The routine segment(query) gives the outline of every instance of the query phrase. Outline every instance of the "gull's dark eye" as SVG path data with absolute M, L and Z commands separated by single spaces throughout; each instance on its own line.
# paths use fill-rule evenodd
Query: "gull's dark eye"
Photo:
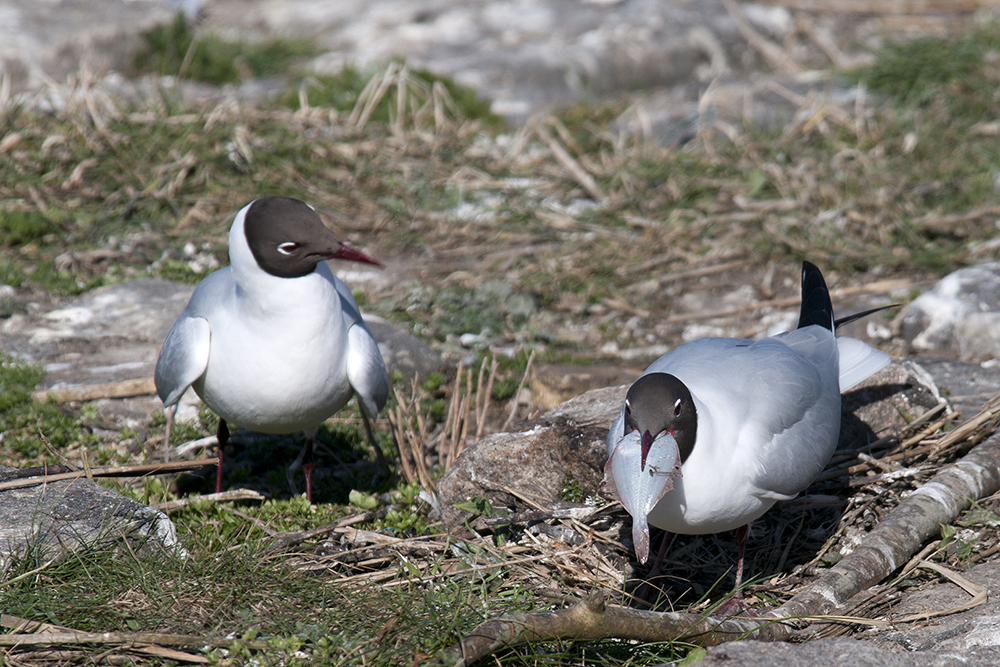
M 680 416 L 682 409 L 682 399 L 678 398 L 674 404 L 674 409 L 673 413 L 675 418 Z
M 297 251 L 300 247 L 300 245 L 294 242 L 285 242 L 278 245 L 277 248 L 278 252 L 284 255 L 290 255 Z
M 630 402 L 626 401 L 624 406 L 624 410 L 625 414 L 631 416 L 631 407 Z

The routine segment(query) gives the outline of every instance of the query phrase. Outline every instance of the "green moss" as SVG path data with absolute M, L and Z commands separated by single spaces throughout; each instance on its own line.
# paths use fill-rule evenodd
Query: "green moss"
M 317 55 L 318 49 L 310 40 L 273 38 L 259 42 L 229 41 L 214 34 L 196 35 L 181 11 L 171 24 L 157 27 L 144 34 L 145 48 L 139 51 L 134 58 L 134 65 L 137 71 L 184 77 L 213 84 L 237 83 L 248 78 L 287 74 L 291 66 L 302 59 Z

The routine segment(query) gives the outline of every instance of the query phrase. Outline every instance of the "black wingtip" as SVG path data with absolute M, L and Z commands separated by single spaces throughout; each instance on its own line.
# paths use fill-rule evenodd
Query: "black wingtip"
M 832 303 L 827 286 L 820 270 L 813 264 L 807 261 L 803 261 L 801 286 L 802 300 L 799 320 L 796 328 L 802 328 L 813 325 L 819 325 L 831 331 L 835 329 Z
M 839 328 L 841 326 L 855 321 L 867 316 L 887 309 L 901 307 L 903 304 L 890 304 L 888 305 L 874 308 L 863 311 L 837 319 L 834 321 L 835 328 Z

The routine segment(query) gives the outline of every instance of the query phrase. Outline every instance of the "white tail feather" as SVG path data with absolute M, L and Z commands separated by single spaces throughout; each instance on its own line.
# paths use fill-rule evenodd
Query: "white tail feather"
M 839 356 L 839 385 L 842 393 L 848 390 L 889 364 L 891 357 L 886 353 L 870 346 L 862 341 L 848 337 L 837 337 Z

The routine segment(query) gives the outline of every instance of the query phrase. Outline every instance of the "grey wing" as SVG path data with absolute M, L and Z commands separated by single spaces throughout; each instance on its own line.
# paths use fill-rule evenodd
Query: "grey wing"
M 348 344 L 347 371 L 348 379 L 358 398 L 359 403 L 369 417 L 374 418 L 386 403 L 389 391 L 389 383 L 386 368 L 375 340 L 362 322 L 351 326 L 348 332 Z
M 168 334 L 159 354 L 155 370 L 155 384 L 158 394 L 166 407 L 177 402 L 190 385 L 204 373 L 208 365 L 211 335 L 210 326 L 206 319 L 182 314 Z
M 835 362 L 819 366 L 790 350 L 786 353 L 776 349 L 777 355 L 767 354 L 768 362 L 757 365 L 758 373 L 750 409 L 755 414 L 741 436 L 749 441 L 758 438 L 766 444 L 759 457 L 755 485 L 762 497 L 779 498 L 793 497 L 804 489 L 823 469 L 835 449 L 840 430 L 840 394 Z M 831 335 L 828 346 L 837 349 Z M 768 347 L 780 345 L 768 341 Z
M 611 426 L 606 441 L 606 445 L 609 457 L 618 443 L 624 435 L 624 413 L 622 410 Z
M 377 344 L 364 322 L 361 313 L 351 292 L 343 282 L 334 277 L 333 282 L 340 297 L 342 310 L 348 330 L 347 373 L 349 382 L 357 395 L 359 403 L 369 417 L 374 418 L 386 403 L 389 391 L 389 382 L 386 368 Z

